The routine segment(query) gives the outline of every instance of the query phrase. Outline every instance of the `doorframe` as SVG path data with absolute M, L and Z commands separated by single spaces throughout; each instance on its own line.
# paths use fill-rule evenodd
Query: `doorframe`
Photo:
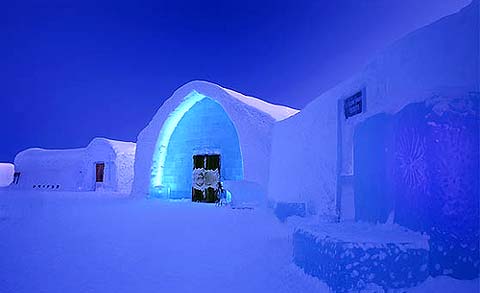
M 107 165 L 105 161 L 95 161 L 93 165 L 94 165 L 94 174 L 93 178 L 94 184 L 94 191 L 97 191 L 98 188 L 103 189 L 106 185 L 106 173 Z M 97 181 L 97 166 L 103 164 L 102 176 L 102 180 L 101 182 Z

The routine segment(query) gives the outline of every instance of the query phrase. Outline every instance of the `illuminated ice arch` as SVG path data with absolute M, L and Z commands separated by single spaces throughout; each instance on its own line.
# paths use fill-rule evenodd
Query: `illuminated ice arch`
M 214 100 L 196 91 L 191 91 L 165 121 L 160 131 L 154 152 L 151 174 L 150 191 L 151 196 L 175 199 L 184 198 L 190 198 L 191 194 L 193 161 L 192 156 L 196 154 L 221 154 L 221 168 L 220 172 L 222 180 L 243 180 L 243 163 L 237 131 L 232 121 L 221 105 Z
M 132 196 L 139 197 L 149 197 L 153 195 L 168 195 L 170 187 L 170 196 L 179 196 L 181 189 L 184 197 L 185 182 L 179 188 L 178 181 L 168 181 L 172 179 L 168 173 L 174 166 L 168 162 L 178 162 L 170 158 L 170 154 L 174 157 L 176 146 L 181 145 L 175 137 L 180 135 L 185 130 L 189 130 L 187 136 L 209 138 L 208 142 L 213 142 L 205 148 L 199 140 L 195 144 L 196 149 L 192 148 L 190 156 L 204 152 L 221 152 L 222 179 L 225 184 L 225 188 L 231 192 L 233 199 L 240 200 L 242 195 L 250 195 L 259 199 L 259 194 L 252 191 L 262 191 L 263 196 L 268 184 L 273 127 L 276 122 L 281 121 L 293 115 L 299 111 L 283 106 L 270 104 L 257 98 L 248 96 L 206 81 L 192 81 L 180 87 L 165 101 L 142 131 L 138 134 L 134 168 L 134 180 L 132 188 Z M 189 126 L 197 125 L 200 120 L 203 126 L 208 125 L 211 131 L 216 122 L 224 126 L 219 130 L 205 132 L 195 136 L 193 131 L 200 131 Z M 190 180 L 192 174 L 186 175 L 189 168 L 182 164 L 184 173 L 176 173 L 175 178 L 186 178 Z M 209 119 L 199 119 L 201 113 L 209 113 Z M 229 156 L 228 146 L 235 146 L 235 152 Z M 185 156 L 184 159 L 193 166 L 193 158 Z M 223 138 L 217 146 L 213 145 L 215 138 Z M 188 120 L 190 115 L 197 118 L 192 122 L 182 122 Z M 188 198 L 191 191 L 189 186 Z M 232 166 L 241 166 L 228 168 Z

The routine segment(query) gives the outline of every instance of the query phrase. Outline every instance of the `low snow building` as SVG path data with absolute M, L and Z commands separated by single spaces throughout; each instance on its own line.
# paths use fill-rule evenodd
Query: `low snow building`
M 10 163 L 0 163 L 0 187 L 4 187 L 9 185 L 13 181 L 14 177 L 14 165 Z
M 283 106 L 273 105 L 253 97 L 249 97 L 211 83 L 200 81 L 192 81 L 179 88 L 161 107 L 148 125 L 138 136 L 135 163 L 135 177 L 133 189 L 134 195 L 159 197 L 166 199 L 191 199 L 195 201 L 212 202 L 216 200 L 215 190 L 221 181 L 232 196 L 232 201 L 258 202 L 264 200 L 269 173 L 272 128 L 275 123 L 295 114 L 299 111 Z
M 135 153 L 135 143 L 116 141 L 103 138 L 94 138 L 86 148 L 55 150 L 49 150 L 37 148 L 28 149 L 19 153 L 15 158 L 15 178 L 11 188 L 45 191 L 54 191 L 58 190 L 69 191 L 98 191 L 103 190 L 124 193 L 130 193 L 133 180 L 133 165 Z
M 282 218 L 292 215 L 313 215 L 325 221 L 361 221 L 375 223 L 394 223 L 430 234 L 430 273 L 434 275 L 446 273 L 461 278 L 478 278 L 479 256 L 479 96 L 479 0 L 474 2 L 460 11 L 409 34 L 395 43 L 378 56 L 360 73 L 323 94 L 309 104 L 298 114 L 274 125 L 268 195 L 275 204 L 277 214 Z M 285 174 L 286 170 L 297 170 Z

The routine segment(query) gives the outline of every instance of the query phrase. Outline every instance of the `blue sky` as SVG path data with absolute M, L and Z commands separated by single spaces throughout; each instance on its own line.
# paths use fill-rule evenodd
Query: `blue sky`
M 446 15 L 453 13 L 468 4 L 470 0 L 334 0 L 328 1 L 119 1 L 14 1 L 2 3 L 0 11 L 0 83 L 0 161 L 12 161 L 16 153 L 28 147 L 65 148 L 86 146 L 93 137 L 100 136 L 116 139 L 133 141 L 163 102 L 177 88 L 188 81 L 198 79 L 211 81 L 246 94 L 255 96 L 271 102 L 301 108 L 324 91 L 357 72 L 375 53 L 405 34 Z

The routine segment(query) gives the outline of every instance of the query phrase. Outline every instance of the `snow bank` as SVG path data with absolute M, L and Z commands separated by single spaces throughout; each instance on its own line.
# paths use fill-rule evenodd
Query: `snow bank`
M 61 190 L 70 191 L 86 191 L 99 189 L 129 193 L 133 179 L 133 163 L 135 151 L 135 143 L 115 141 L 103 138 L 94 138 L 86 148 L 55 150 L 48 150 L 37 148 L 28 149 L 17 154 L 15 159 L 16 171 L 20 173 L 18 183 L 11 186 L 16 189 L 29 189 L 43 191 L 57 191 Z M 104 181 L 101 185 L 95 182 L 96 169 L 96 163 L 104 163 L 105 167 L 104 172 Z
M 4 187 L 9 185 L 13 180 L 14 172 L 14 165 L 10 163 L 0 163 L 0 187 Z
M 287 107 L 270 104 L 255 98 L 246 96 L 205 81 L 194 81 L 186 84 L 175 91 L 171 98 L 165 101 L 147 126 L 138 136 L 135 163 L 135 176 L 133 193 L 138 196 L 146 196 L 150 194 L 165 198 L 180 191 L 180 196 L 185 198 L 190 197 L 190 190 L 177 190 L 181 186 L 191 185 L 192 154 L 200 154 L 202 150 L 207 153 L 220 153 L 224 155 L 225 162 L 233 166 L 236 171 L 232 173 L 227 170 L 222 170 L 222 181 L 245 181 L 245 187 L 249 182 L 259 185 L 264 191 L 268 182 L 272 127 L 276 122 L 296 114 L 298 111 Z M 169 164 L 169 158 L 176 156 L 175 164 Z M 188 143 L 172 143 L 176 141 L 188 141 Z M 232 157 L 236 157 L 234 165 L 231 161 Z
M 243 181 L 224 181 L 224 188 L 231 193 L 232 200 L 231 205 L 235 207 L 250 207 L 259 206 L 263 207 L 266 206 L 266 197 L 264 188 L 258 184 L 253 182 Z

